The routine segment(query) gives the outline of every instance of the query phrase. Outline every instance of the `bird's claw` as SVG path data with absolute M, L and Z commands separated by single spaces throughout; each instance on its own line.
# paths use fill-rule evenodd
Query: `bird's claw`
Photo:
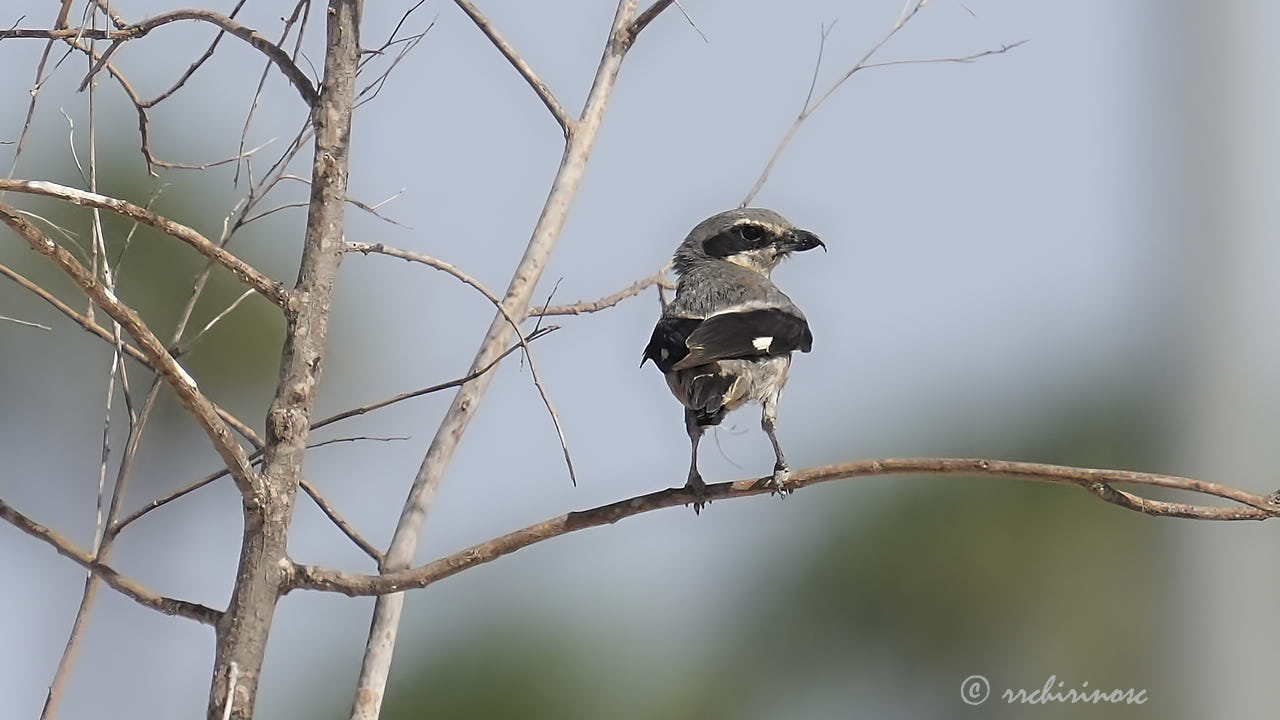
M 791 472 L 789 468 L 782 465 L 776 465 L 772 476 L 767 483 L 770 488 L 770 494 L 776 494 L 784 498 L 795 490 L 786 485 L 791 476 Z
M 706 486 L 700 476 L 691 474 L 684 488 L 691 493 L 694 498 L 691 504 L 697 516 L 701 511 L 709 502 L 706 491 Z

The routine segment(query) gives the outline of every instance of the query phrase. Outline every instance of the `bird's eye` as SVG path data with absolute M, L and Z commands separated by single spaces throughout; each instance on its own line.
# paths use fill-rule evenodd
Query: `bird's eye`
M 759 226 L 748 224 L 738 226 L 737 230 L 738 234 L 744 239 L 750 241 L 754 241 L 758 240 L 762 237 L 763 231 Z

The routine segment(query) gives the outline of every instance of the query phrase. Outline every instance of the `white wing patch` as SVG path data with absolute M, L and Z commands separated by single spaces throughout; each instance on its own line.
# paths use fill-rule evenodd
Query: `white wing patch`
M 773 341 L 773 336 L 763 336 L 755 338 L 752 342 L 753 347 L 758 351 L 765 352 L 769 349 Z

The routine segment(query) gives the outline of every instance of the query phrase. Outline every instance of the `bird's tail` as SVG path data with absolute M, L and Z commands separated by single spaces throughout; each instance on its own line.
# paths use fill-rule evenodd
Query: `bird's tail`
M 703 426 L 718 425 L 726 413 L 725 405 L 727 396 L 733 386 L 735 378 L 719 372 L 715 364 L 694 370 L 687 382 L 687 394 L 690 409 L 695 412 L 698 424 Z

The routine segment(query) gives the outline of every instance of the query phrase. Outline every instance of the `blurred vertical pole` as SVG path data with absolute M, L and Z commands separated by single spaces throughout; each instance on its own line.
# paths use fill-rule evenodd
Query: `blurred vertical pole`
M 1175 234 L 1167 248 L 1180 254 L 1180 295 L 1172 308 L 1175 334 L 1172 357 L 1179 358 L 1173 400 L 1177 471 L 1262 492 L 1280 488 L 1280 80 L 1280 49 L 1272 37 L 1280 22 L 1280 4 L 1264 0 L 1182 1 L 1174 4 L 1150 3 L 1152 13 L 1175 13 L 1166 71 L 1171 73 L 1168 118 L 1176 129 L 1166 196 Z M 1275 642 L 1280 636 L 1274 613 L 1280 605 L 1280 523 L 1180 528 L 1169 556 L 1178 573 L 1171 600 L 1180 652 L 1175 661 L 1199 706 L 1187 709 L 1186 717 L 1267 717 L 1278 712 L 1273 688 L 1280 666 Z

